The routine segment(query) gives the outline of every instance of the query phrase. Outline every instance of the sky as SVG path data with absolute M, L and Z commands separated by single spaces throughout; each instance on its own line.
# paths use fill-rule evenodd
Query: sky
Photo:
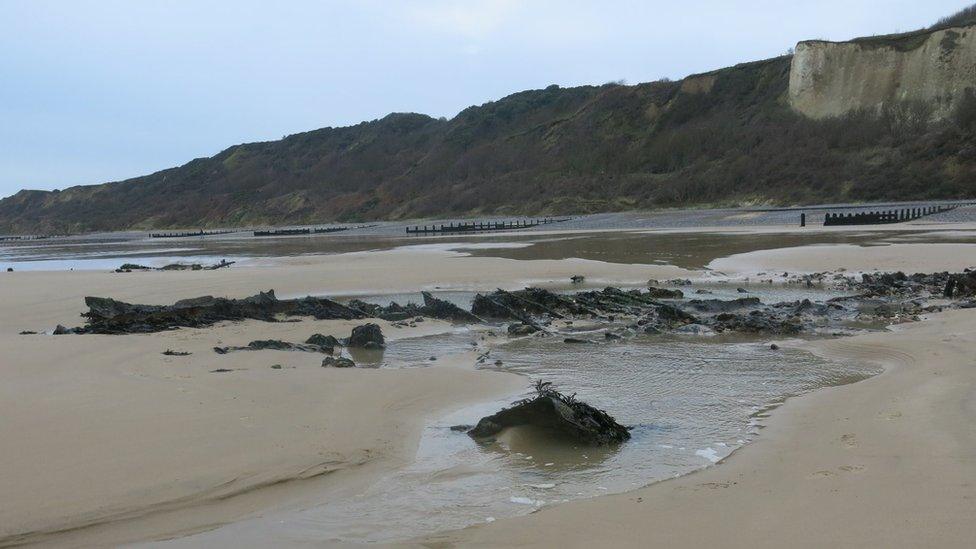
M 467 106 L 482 104 L 525 89 L 625 81 L 632 84 L 663 78 L 680 79 L 686 75 L 782 54 L 802 39 L 841 39 L 921 28 L 969 4 L 974 0 L 603 0 L 359 0 L 171 0 L 164 2 L 133 0 L 0 0 L 0 198 L 24 189 L 50 189 L 120 180 L 183 164 L 242 142 L 270 140 L 320 127 L 349 125 L 395 112 L 417 112 L 450 118 Z

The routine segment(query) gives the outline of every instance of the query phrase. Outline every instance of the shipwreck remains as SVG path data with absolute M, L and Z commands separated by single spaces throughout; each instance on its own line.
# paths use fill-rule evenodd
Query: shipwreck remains
M 307 316 L 319 319 L 341 319 L 348 320 L 364 318 L 365 313 L 325 298 L 311 297 L 283 300 L 276 299 L 273 289 L 244 299 L 231 299 L 206 296 L 178 301 L 172 305 L 151 305 L 131 304 L 109 298 L 95 297 L 86 297 L 85 302 L 89 310 L 81 316 L 87 317 L 87 325 L 73 329 L 75 333 L 115 334 L 130 333 L 149 333 L 184 327 L 206 327 L 221 321 L 254 319 L 271 322 L 277 321 L 279 316 Z
M 510 427 L 529 425 L 551 430 L 587 444 L 602 445 L 621 443 L 629 440 L 631 436 L 627 428 L 621 425 L 611 416 L 605 412 L 576 399 L 575 395 L 567 396 L 555 390 L 551 383 L 539 381 L 535 384 L 536 396 L 521 401 L 490 416 L 482 418 L 475 427 L 467 431 L 469 435 L 475 438 L 484 438 L 491 437 Z

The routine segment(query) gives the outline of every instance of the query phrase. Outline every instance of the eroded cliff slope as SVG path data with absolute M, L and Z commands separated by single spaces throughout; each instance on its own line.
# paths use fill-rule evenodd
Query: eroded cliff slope
M 814 118 L 840 116 L 856 110 L 880 111 L 885 105 L 919 102 L 933 119 L 943 119 L 950 116 L 966 92 L 976 87 L 976 26 L 962 26 L 929 31 L 862 39 L 846 42 L 806 41 L 797 45 L 792 63 L 789 87 L 789 103 L 799 112 Z

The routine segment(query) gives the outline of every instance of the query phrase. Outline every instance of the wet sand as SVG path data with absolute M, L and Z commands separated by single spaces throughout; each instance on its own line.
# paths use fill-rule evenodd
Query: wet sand
M 491 400 L 523 389 L 522 377 L 472 369 L 473 356 L 458 356 L 428 369 L 336 371 L 319 368 L 321 357 L 302 353 L 252 352 L 221 356 L 208 351 L 215 344 L 235 345 L 272 337 L 296 341 L 316 332 L 346 336 L 354 322 L 308 321 L 287 324 L 229 323 L 214 328 L 132 336 L 18 336 L 20 330 L 49 330 L 57 324 L 79 325 L 84 295 L 104 295 L 141 303 L 166 303 L 196 295 L 246 296 L 273 287 L 280 296 L 410 291 L 435 287 L 473 289 L 564 283 L 572 274 L 584 274 L 590 282 L 639 283 L 650 278 L 697 277 L 703 273 L 670 266 L 616 264 L 577 259 L 522 261 L 460 254 L 435 248 L 290 258 L 274 266 L 189 272 L 113 273 L 92 271 L 0 273 L 0 352 L 2 367 L 0 494 L 17 494 L 0 502 L 0 545 L 21 540 L 80 546 L 105 545 L 192 533 L 276 507 L 300 504 L 303 493 L 362 483 L 410 459 L 425 418 L 476 401 Z M 717 468 L 622 495 L 566 504 L 529 516 L 433 537 L 423 544 L 496 545 L 643 545 L 650 539 L 674 545 L 777 545 L 810 541 L 809 545 L 953 545 L 972 538 L 975 494 L 970 483 L 976 472 L 972 423 L 976 314 L 962 310 L 892 333 L 817 343 L 816 352 L 883 363 L 890 372 L 865 382 L 794 399 L 780 410 L 760 439 Z M 960 252 L 920 256 L 914 270 L 931 271 L 955 268 Z M 862 259 L 863 268 L 905 269 L 904 253 Z M 189 358 L 159 355 L 167 348 L 194 352 Z M 429 322 L 413 332 L 447 329 L 444 323 Z M 385 326 L 385 333 L 400 338 L 411 333 Z
M 707 266 L 712 270 L 730 274 L 756 274 L 761 272 L 780 273 L 784 271 L 811 273 L 829 270 L 844 269 L 850 272 L 878 271 L 933 272 L 945 270 L 958 272 L 976 265 L 976 244 L 968 243 L 897 243 L 886 245 L 862 246 L 847 244 L 832 244 L 779 248 L 741 253 L 711 261 Z

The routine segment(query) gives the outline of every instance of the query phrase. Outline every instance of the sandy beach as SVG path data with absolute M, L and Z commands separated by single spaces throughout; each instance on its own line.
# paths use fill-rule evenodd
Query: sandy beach
M 706 273 L 664 265 L 627 265 L 575 259 L 525 261 L 469 256 L 433 247 L 286 259 L 275 265 L 188 272 L 113 273 L 98 271 L 4 273 L 0 291 L 0 354 L 3 358 L 0 439 L 4 441 L 0 493 L 11 494 L 0 506 L 0 545 L 34 542 L 62 546 L 102 546 L 183 536 L 277 509 L 300 506 L 307 496 L 367 484 L 381 474 L 411 461 L 424 421 L 465 405 L 517 394 L 528 384 L 521 376 L 472 368 L 475 353 L 457 354 L 424 368 L 346 371 L 321 368 L 315 354 L 264 351 L 217 356 L 210 347 L 270 338 L 298 341 L 315 332 L 346 337 L 356 321 L 245 322 L 133 336 L 17 335 L 18 331 L 80 325 L 84 295 L 105 295 L 132 302 L 162 304 L 198 295 L 241 297 L 274 287 L 279 296 L 365 294 L 440 288 L 479 290 L 565 283 L 569 276 L 584 273 L 588 281 L 639 284 L 651 278 L 700 277 Z M 976 533 L 970 518 L 976 513 L 976 433 L 972 428 L 976 313 L 953 311 L 889 332 L 802 344 L 814 352 L 840 360 L 868 361 L 885 366 L 887 372 L 870 380 L 794 398 L 775 411 L 759 439 L 713 468 L 632 492 L 549 507 L 532 514 L 418 540 L 418 546 L 645 546 L 650 542 L 675 546 L 779 546 L 788 543 L 810 546 L 966 546 Z M 716 261 L 713 268 L 740 275 L 766 268 L 801 272 L 836 268 L 929 271 L 961 268 L 976 245 L 952 244 L 920 250 L 916 244 L 896 244 L 830 255 L 816 247 L 767 251 Z M 429 321 L 410 329 L 381 324 L 393 340 L 450 330 L 449 323 Z M 185 357 L 162 356 L 167 348 L 193 353 Z M 229 538 L 223 544 L 247 547 L 247 540 Z

